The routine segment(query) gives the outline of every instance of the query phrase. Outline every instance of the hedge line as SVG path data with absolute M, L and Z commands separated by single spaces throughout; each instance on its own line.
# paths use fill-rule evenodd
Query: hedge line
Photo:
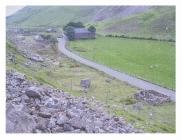
M 132 37 L 124 35 L 116 35 L 109 34 L 105 35 L 105 37 L 109 37 L 122 38 L 132 39 L 136 39 L 149 40 L 163 41 L 174 42 L 176 41 L 172 39 L 158 39 L 150 37 L 146 38 L 148 37 Z

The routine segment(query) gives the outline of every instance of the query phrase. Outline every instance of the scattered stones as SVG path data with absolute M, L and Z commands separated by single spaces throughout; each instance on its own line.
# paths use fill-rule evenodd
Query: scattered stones
M 25 76 L 21 74 L 14 71 L 7 71 L 6 76 L 6 91 L 7 97 L 6 104 L 6 132 L 9 133 L 124 133 L 139 132 L 139 130 L 135 129 L 130 125 L 126 124 L 124 120 L 114 116 L 114 117 L 109 115 L 100 108 L 101 105 L 93 99 L 89 99 L 85 97 L 74 97 L 58 89 L 54 89 L 50 87 L 45 86 L 41 86 L 37 83 L 34 83 L 27 80 Z M 95 108 L 91 107 L 91 103 L 95 103 Z
M 140 92 L 135 94 L 134 97 L 138 100 L 142 100 L 149 104 L 154 105 L 160 105 L 166 102 L 170 102 L 170 97 L 167 96 L 159 93 L 155 91 L 151 90 L 142 90 L 144 91 L 140 91 Z
M 25 51 L 21 51 L 21 52 L 23 55 L 25 57 L 33 61 L 38 62 L 43 62 L 44 60 L 42 57 L 37 54 L 34 54 L 24 50 Z
M 23 64 L 27 67 L 28 67 L 33 63 L 30 61 L 27 62 Z
M 91 82 L 91 80 L 89 79 L 83 79 L 83 81 L 82 79 L 80 83 L 81 87 L 86 88 L 84 89 L 90 88 Z

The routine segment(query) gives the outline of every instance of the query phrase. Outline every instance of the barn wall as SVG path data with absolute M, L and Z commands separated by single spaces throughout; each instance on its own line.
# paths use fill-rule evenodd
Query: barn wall
M 75 33 L 74 38 L 77 39 L 87 39 L 92 38 L 90 39 L 95 38 L 95 33 Z

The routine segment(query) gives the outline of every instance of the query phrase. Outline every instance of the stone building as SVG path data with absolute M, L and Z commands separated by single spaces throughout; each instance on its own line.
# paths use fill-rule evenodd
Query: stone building
M 85 28 L 75 28 L 74 31 L 74 39 L 94 39 L 95 37 L 95 32 L 91 32 Z

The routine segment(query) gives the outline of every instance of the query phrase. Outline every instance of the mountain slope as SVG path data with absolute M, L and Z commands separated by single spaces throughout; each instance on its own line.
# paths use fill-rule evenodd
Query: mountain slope
M 106 34 L 112 32 L 110 33 L 121 34 L 121 33 L 124 34 L 131 36 L 151 37 L 158 38 L 171 39 L 175 39 L 175 8 L 173 7 L 153 7 L 151 8 L 145 12 L 138 14 L 137 14 L 120 19 L 120 18 L 114 20 L 106 21 L 101 22 L 95 25 L 102 31 L 102 32 Z
M 11 16 L 7 17 L 7 26 L 14 26 L 16 25 L 24 27 L 46 26 L 50 26 L 61 27 L 70 21 L 81 21 L 87 25 L 92 24 L 96 25 L 98 33 L 107 34 L 111 33 L 114 34 L 125 34 L 131 36 L 139 36 L 159 38 L 166 39 L 175 39 L 175 6 L 156 6 L 158 7 L 152 6 L 28 6 L 19 11 Z

